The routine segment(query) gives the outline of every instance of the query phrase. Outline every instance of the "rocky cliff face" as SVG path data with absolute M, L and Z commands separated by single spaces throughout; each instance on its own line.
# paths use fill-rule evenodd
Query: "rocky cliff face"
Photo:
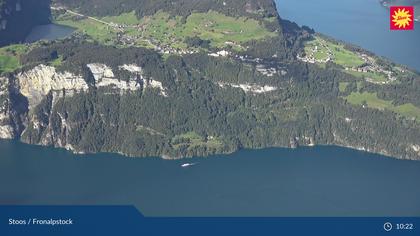
M 60 99 L 69 98 L 92 89 L 98 89 L 105 88 L 116 92 L 121 95 L 140 90 L 157 89 L 162 97 L 168 97 L 167 89 L 163 87 L 161 82 L 143 76 L 143 69 L 136 65 L 121 65 L 118 69 L 127 71 L 132 74 L 132 78 L 127 81 L 123 81 L 116 78 L 111 68 L 104 64 L 96 63 L 92 63 L 87 65 L 94 78 L 93 84 L 88 84 L 82 76 L 68 72 L 58 72 L 55 67 L 44 65 L 39 65 L 32 69 L 18 73 L 9 77 L 0 77 L 0 139 L 7 139 L 20 138 L 25 142 L 34 144 L 49 145 L 66 148 L 75 151 L 72 144 L 66 138 L 67 134 L 72 128 L 72 124 L 67 121 L 66 117 L 68 114 L 57 113 L 60 120 L 60 129 L 64 132 L 56 133 L 57 127 L 55 129 L 51 126 L 53 117 L 51 113 Z M 28 133 L 35 133 L 39 134 L 40 139 L 36 140 L 29 136 Z M 21 100 L 13 103 L 13 98 Z M 40 112 L 40 107 L 48 108 Z
M 10 114 L 10 108 L 9 87 L 9 79 L 5 77 L 0 77 L 0 138 L 3 139 L 10 139 L 14 137 L 14 131 L 12 125 L 11 127 Z
M 40 65 L 31 70 L 18 74 L 16 78 L 19 84 L 18 90 L 22 95 L 28 99 L 29 103 L 29 108 L 30 110 L 34 108 L 41 103 L 42 100 L 51 92 L 63 92 L 68 96 L 72 96 L 74 92 L 85 91 L 89 88 L 82 76 L 76 75 L 68 72 L 60 73 L 62 72 L 57 72 L 55 68 L 50 66 Z

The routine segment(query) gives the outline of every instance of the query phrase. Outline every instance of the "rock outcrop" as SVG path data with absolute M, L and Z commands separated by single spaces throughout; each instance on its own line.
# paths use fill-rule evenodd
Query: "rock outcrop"
M 90 84 L 80 75 L 66 71 L 62 72 L 58 71 L 55 67 L 41 64 L 29 70 L 21 72 L 13 76 L 7 77 L 0 77 L 0 139 L 11 139 L 17 137 L 22 137 L 23 141 L 30 143 L 35 143 L 31 138 L 26 137 L 26 133 L 30 130 L 41 135 L 40 144 L 45 145 L 53 145 L 66 148 L 75 151 L 71 144 L 68 144 L 65 138 L 55 133 L 51 125 L 51 121 L 41 117 L 35 112 L 35 108 L 41 104 L 46 98 L 50 99 L 50 109 L 51 111 L 60 99 L 76 96 L 78 93 L 87 92 L 91 87 L 102 88 L 111 88 L 123 95 L 124 93 L 150 89 L 158 89 L 161 96 L 168 97 L 167 90 L 160 81 L 144 77 L 142 68 L 134 64 L 128 65 L 127 64 L 119 66 L 118 69 L 127 71 L 133 75 L 129 80 L 122 80 L 118 79 L 113 71 L 109 66 L 99 63 L 92 63 L 87 65 L 94 78 L 94 84 Z M 11 98 L 12 95 L 18 98 L 25 100 L 25 102 L 20 102 L 20 106 L 27 106 L 18 109 L 24 111 L 22 116 L 11 109 L 12 105 Z M 67 123 L 65 114 L 59 114 L 61 121 L 61 130 L 68 131 L 72 129 L 71 125 Z
M 95 81 L 95 86 L 99 88 L 100 87 L 112 87 L 118 89 L 123 93 L 125 91 L 135 91 L 140 89 L 141 87 L 138 81 L 136 81 L 136 78 L 133 78 L 128 81 L 126 81 L 118 80 L 115 76 L 111 68 L 106 65 L 98 63 L 93 63 L 95 64 L 88 64 L 87 66 L 91 71 L 94 77 Z
M 241 84 L 225 83 L 219 82 L 218 85 L 223 88 L 227 87 L 238 88 L 242 90 L 247 93 L 260 94 L 272 92 L 277 90 L 277 87 L 267 85 L 247 84 Z
M 9 90 L 8 92 L 9 84 L 9 79 L 5 77 L 0 77 L 0 139 L 12 139 L 14 136 L 14 132 L 13 128 L 10 124 L 10 107 Z
M 57 72 L 55 68 L 51 66 L 39 65 L 31 70 L 18 74 L 16 77 L 19 83 L 19 90 L 22 95 L 28 98 L 29 104 L 29 109 L 36 107 L 45 97 L 48 94 L 52 91 L 65 91 L 67 96 L 72 96 L 73 93 L 77 91 L 85 91 L 89 88 L 82 76 L 77 75 L 67 72 Z
M 157 89 L 159 90 L 161 95 L 165 97 L 169 97 L 168 96 L 167 90 L 160 81 L 157 81 L 152 78 L 147 78 L 149 79 L 144 78 L 143 73 L 143 69 L 140 67 L 136 65 L 132 64 L 128 65 L 126 64 L 119 67 L 120 70 L 125 70 L 132 73 L 134 75 L 136 75 L 136 80 L 137 78 L 142 85 L 143 85 L 144 89 L 151 88 Z

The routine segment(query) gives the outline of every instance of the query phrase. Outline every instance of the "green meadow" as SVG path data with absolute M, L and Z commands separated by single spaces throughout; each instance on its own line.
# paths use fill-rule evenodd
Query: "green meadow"
M 223 145 L 222 141 L 217 138 L 212 138 L 206 139 L 201 136 L 195 132 L 189 132 L 187 133 L 175 136 L 172 140 L 172 145 L 177 149 L 181 148 L 183 146 L 188 146 L 189 149 L 197 147 L 202 146 L 209 148 L 215 148 L 213 149 L 221 148 Z
M 350 104 L 355 105 L 359 105 L 366 104 L 370 108 L 382 110 L 388 110 L 410 119 L 413 118 L 420 122 L 420 108 L 417 107 L 410 103 L 402 105 L 395 105 L 390 101 L 385 100 L 378 98 L 376 93 L 362 92 L 364 93 L 353 93 L 346 97 L 345 98 Z
M 341 92 L 345 92 L 347 87 L 349 83 L 347 82 L 340 82 L 339 85 L 339 91 Z
M 196 36 L 204 40 L 210 40 L 212 47 L 223 48 L 229 45 L 238 50 L 243 49 L 240 44 L 255 40 L 260 40 L 269 37 L 273 37 L 277 35 L 275 32 L 270 32 L 265 28 L 263 23 L 253 19 L 242 17 L 231 17 L 212 11 L 205 13 L 192 13 L 184 22 L 181 16 L 172 16 L 165 12 L 160 11 L 153 15 L 138 19 L 134 12 L 126 13 L 116 16 L 104 17 L 98 20 L 125 26 L 122 31 L 107 25 L 88 18 L 76 17 L 68 13 L 56 17 L 55 23 L 76 28 L 81 32 L 88 35 L 96 41 L 106 44 L 116 44 L 117 33 L 121 33 L 135 38 L 137 46 L 147 46 L 147 42 L 153 42 L 179 49 L 186 49 L 185 38 L 192 37 Z
M 343 44 L 337 43 L 323 38 L 319 36 L 315 36 L 313 40 L 306 42 L 304 48 L 306 55 L 312 55 L 317 60 L 326 60 L 331 54 L 331 60 L 335 63 L 344 67 L 345 68 L 356 68 L 364 64 L 365 62 L 357 53 L 352 51 L 345 48 Z M 389 78 L 385 74 L 377 72 L 361 72 L 350 70 L 343 70 L 343 72 L 348 73 L 359 78 L 364 79 L 370 79 L 374 82 L 387 82 Z
M 113 43 L 117 35 L 117 31 L 113 28 L 105 24 L 86 18 L 75 17 L 69 13 L 66 13 L 55 18 L 55 22 L 56 24 L 68 26 L 75 28 L 80 32 L 89 36 L 93 39 L 101 43 L 109 45 Z
M 386 75 L 382 73 L 365 72 L 351 71 L 347 71 L 345 72 L 353 75 L 359 78 L 366 79 L 368 78 L 375 82 L 388 82 L 387 75 Z
M 21 66 L 19 58 L 21 54 L 27 52 L 28 48 L 27 46 L 23 45 L 11 45 L 6 47 L 0 48 L 0 74 L 3 73 L 12 72 L 19 68 Z
M 314 39 L 305 43 L 305 47 L 304 49 L 307 55 L 313 54 L 314 58 L 318 60 L 328 59 L 329 54 L 331 54 L 333 62 L 344 67 L 355 67 L 360 66 L 364 63 L 363 59 L 358 56 L 357 53 L 351 51 L 344 48 L 344 45 L 333 42 L 317 36 L 316 35 Z

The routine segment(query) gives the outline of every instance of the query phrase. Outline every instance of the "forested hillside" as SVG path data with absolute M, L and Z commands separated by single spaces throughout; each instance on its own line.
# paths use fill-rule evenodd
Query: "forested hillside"
M 157 1 L 151 0 L 94 0 L 90 1 L 68 0 L 54 0 L 54 3 L 61 4 L 89 15 L 100 16 L 118 15 L 135 10 L 138 17 L 142 17 L 154 14 L 159 11 L 171 12 L 172 15 L 177 15 L 185 17 L 194 12 L 207 12 L 210 10 L 216 11 L 231 16 L 251 16 L 256 17 L 260 16 L 264 17 L 277 16 L 277 14 L 274 2 L 269 0 L 256 0 L 252 1 L 236 0 L 161 0 Z
M 247 1 L 189 0 L 161 1 L 131 0 L 117 1 L 97 0 L 89 1 L 55 0 L 53 15 L 55 22 L 75 27 L 78 31 L 71 37 L 63 40 L 5 47 L 0 50 L 0 54 L 12 62 L 0 71 L 0 138 L 17 138 L 26 143 L 62 147 L 78 153 L 95 152 L 115 152 L 135 157 L 146 156 L 158 156 L 174 158 L 232 152 L 242 148 L 295 147 L 302 145 L 340 145 L 406 159 L 420 159 L 420 78 L 418 73 L 374 55 L 360 48 L 339 42 L 282 19 L 277 14 L 272 0 Z

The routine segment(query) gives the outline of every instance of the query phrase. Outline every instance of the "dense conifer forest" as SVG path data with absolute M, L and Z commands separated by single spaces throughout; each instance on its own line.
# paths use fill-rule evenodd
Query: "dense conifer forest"
M 376 83 L 345 70 L 342 64 L 329 61 L 323 64 L 307 63 L 299 59 L 306 52 L 307 42 L 321 37 L 307 27 L 301 27 L 278 16 L 274 2 L 270 0 L 247 1 L 237 0 L 226 1 L 212 0 L 166 0 L 158 1 L 136 0 L 95 0 L 89 1 L 57 0 L 52 3 L 91 16 L 116 16 L 134 11 L 138 19 L 155 14 L 159 11 L 169 12 L 173 17 L 181 16 L 185 21 L 193 13 L 214 11 L 235 19 L 244 18 L 257 20 L 270 37 L 243 42 L 239 51 L 231 47 L 215 48 L 212 39 L 201 38 L 197 36 L 184 38 L 187 46 L 198 50 L 194 53 L 163 53 L 149 47 L 109 45 L 79 32 L 67 39 L 26 45 L 23 53 L 14 53 L 21 65 L 16 70 L 1 73 L 10 83 L 9 96 L 10 118 L 16 138 L 28 143 L 62 147 L 70 145 L 74 152 L 109 152 L 122 153 L 129 156 L 161 156 L 172 158 L 191 156 L 205 156 L 218 153 L 229 153 L 242 148 L 287 147 L 296 147 L 300 145 L 341 145 L 402 158 L 419 159 L 419 153 L 416 149 L 420 138 L 420 119 L 416 110 L 420 105 L 420 74 L 378 57 L 376 61 L 379 67 L 398 73 L 397 82 Z M 50 91 L 35 108 L 28 110 L 28 100 L 19 92 L 18 77 L 40 65 L 51 65 L 60 73 L 70 73 L 81 76 L 90 88 L 70 96 L 64 91 Z M 92 70 L 87 66 L 94 63 L 108 66 L 114 73 L 116 81 L 136 81 L 141 88 L 134 91 L 120 92 L 111 86 L 98 87 Z M 349 45 L 338 48 L 339 43 L 330 39 L 329 43 L 336 45 L 338 52 L 345 52 L 370 58 L 377 57 L 362 49 Z M 142 69 L 141 77 L 120 69 L 122 65 L 136 65 Z M 157 80 L 165 90 L 147 89 L 147 81 Z M 227 56 L 219 56 L 220 50 L 228 50 L 231 54 Z

